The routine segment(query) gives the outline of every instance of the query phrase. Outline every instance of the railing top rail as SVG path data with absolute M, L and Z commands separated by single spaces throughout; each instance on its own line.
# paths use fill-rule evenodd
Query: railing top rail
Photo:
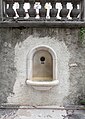
M 52 2 L 50 1 L 59 2 L 81 2 L 83 0 L 44 0 L 43 1 L 48 2 Z M 33 2 L 37 1 L 40 2 L 43 0 L 3 0 L 4 1 L 9 1 L 20 2 L 21 1 L 26 2 L 35 1 Z

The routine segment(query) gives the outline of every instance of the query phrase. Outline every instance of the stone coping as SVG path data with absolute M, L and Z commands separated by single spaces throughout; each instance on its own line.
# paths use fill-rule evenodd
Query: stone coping
M 0 107 L 0 109 L 48 109 L 61 110 L 85 110 L 85 106 L 79 105 L 75 105 L 63 106 L 65 107 L 61 106 L 62 107 L 58 106 L 35 106 L 25 105 L 21 105 L 7 104 L 1 104 Z
M 36 27 L 36 28 L 40 27 L 41 28 L 45 27 L 46 29 L 46 27 L 57 28 L 78 28 L 85 27 L 85 21 L 0 21 L 0 29 L 2 27 L 6 27 L 4 28 L 8 27 L 12 27 L 16 28 L 17 27 L 21 27 L 26 28 L 27 27 L 31 28 Z

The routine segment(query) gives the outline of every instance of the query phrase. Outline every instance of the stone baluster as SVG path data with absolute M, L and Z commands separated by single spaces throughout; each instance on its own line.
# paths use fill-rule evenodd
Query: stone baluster
M 70 14 L 70 16 L 71 16 L 73 20 L 78 20 L 78 18 L 77 18 L 80 13 L 80 11 L 81 10 L 77 9 L 77 2 L 74 1 L 72 4 L 73 6 L 73 8 Z
M 56 20 L 57 12 L 58 14 L 58 9 L 56 9 L 56 1 L 54 0 L 51 1 L 52 7 L 52 8 L 50 12 L 51 21 L 52 20 Z
M 36 2 L 34 5 L 34 9 L 36 10 L 36 17 L 34 18 L 39 19 L 40 19 L 39 13 L 41 8 L 41 6 L 40 2 Z
M 13 19 L 15 16 L 16 15 L 14 9 L 13 8 L 13 4 L 14 4 L 13 0 L 6 0 L 6 4 L 9 4 L 9 8 L 7 9 L 6 7 L 6 14 L 9 16 L 7 17 Z
M 28 9 L 29 19 L 30 20 L 34 20 L 36 16 L 36 10 L 34 9 L 34 5 L 35 1 L 33 0 L 29 0 L 30 5 L 30 9 Z
M 47 1 L 44 0 L 39 2 L 41 3 L 41 5 L 40 14 L 39 12 L 41 20 L 45 20 L 46 18 L 46 10 L 44 6 L 45 6 L 45 2 Z
M 26 15 L 25 11 L 23 7 L 24 3 L 24 0 L 20 0 L 18 1 L 19 5 L 19 9 L 16 9 L 18 16 L 19 14 L 19 19 L 22 20 L 23 20 Z
M 47 10 L 46 19 L 49 20 L 50 18 L 50 11 L 52 8 L 51 3 L 49 2 L 45 4 L 45 9 Z
M 69 12 L 69 11 L 66 7 L 67 2 L 66 1 L 62 1 L 61 4 L 62 4 L 62 8 L 59 15 L 60 15 L 62 21 L 63 20 L 67 20 L 67 16 Z

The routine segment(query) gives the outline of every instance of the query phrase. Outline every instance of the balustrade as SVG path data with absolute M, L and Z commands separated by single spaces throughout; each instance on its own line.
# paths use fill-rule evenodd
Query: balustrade
M 46 21 L 49 20 L 54 21 L 61 20 L 65 21 L 72 20 L 70 21 L 75 20 L 75 21 L 78 20 L 85 20 L 85 0 L 0 0 L 0 20 L 4 20 L 2 18 L 4 15 L 5 13 L 5 20 L 11 20 L 9 19 L 13 20 L 17 19 L 18 20 L 46 20 Z M 27 12 L 25 11 L 24 4 L 27 4 L 25 3 L 30 3 L 27 5 L 29 5 L 27 9 L 28 9 Z M 67 3 L 73 4 L 72 5 L 72 10 L 69 9 L 71 8 L 67 8 Z M 62 8 L 63 9 L 56 8 L 57 4 L 61 4 Z M 18 4 L 19 6 L 19 8 L 15 8 L 14 10 L 14 4 Z M 29 17 L 26 18 L 26 14 L 28 14 Z M 68 14 L 69 16 L 70 19 L 68 19 Z M 58 15 L 59 13 L 59 17 L 58 19 Z M 17 16 L 18 13 L 18 18 Z

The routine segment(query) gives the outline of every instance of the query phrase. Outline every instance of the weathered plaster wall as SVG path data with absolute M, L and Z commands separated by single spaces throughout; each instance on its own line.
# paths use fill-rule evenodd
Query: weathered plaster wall
M 59 105 L 73 104 L 77 102 L 79 96 L 85 92 L 85 64 L 85 47 L 79 44 L 79 30 L 77 29 L 68 29 L 48 28 L 25 28 L 19 29 L 17 28 L 3 29 L 4 28 L 0 29 L 0 102 L 3 103 L 5 102 L 10 103 L 17 104 L 38 105 Z M 59 84 L 48 91 L 38 91 L 34 89 L 30 86 L 27 86 L 25 82 L 26 78 L 26 59 L 28 52 L 34 47 L 39 45 L 47 45 L 51 47 L 55 50 L 57 56 L 58 64 L 58 70 L 57 75 L 58 73 Z

